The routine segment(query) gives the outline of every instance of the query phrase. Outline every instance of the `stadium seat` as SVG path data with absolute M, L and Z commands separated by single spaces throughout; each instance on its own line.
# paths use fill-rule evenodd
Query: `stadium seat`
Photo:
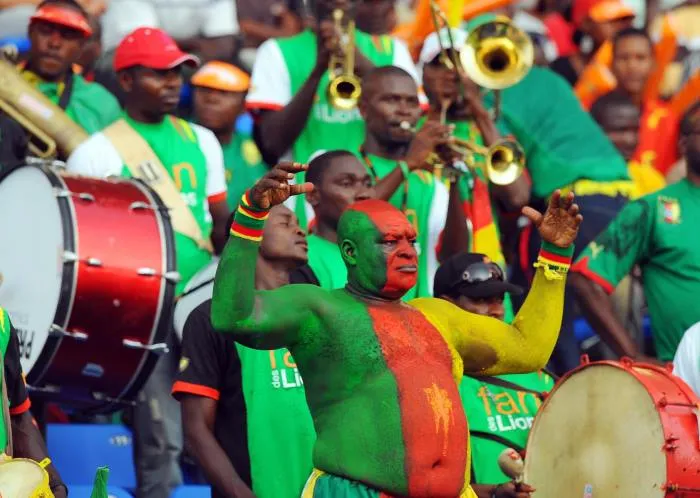
M 175 489 L 170 498 L 211 498 L 211 489 L 209 486 L 193 485 L 184 485 L 186 486 L 181 486 Z
M 66 484 L 92 486 L 96 470 L 101 466 L 109 466 L 109 485 L 134 490 L 136 482 L 132 451 L 132 438 L 131 431 L 123 425 L 113 424 L 47 424 L 47 445 L 50 457 Z
M 71 498 L 91 498 L 93 487 L 84 485 L 78 485 L 76 486 L 69 486 L 69 494 Z M 108 486 L 107 490 L 108 492 L 108 498 L 133 498 L 133 496 L 127 491 L 118 487 Z

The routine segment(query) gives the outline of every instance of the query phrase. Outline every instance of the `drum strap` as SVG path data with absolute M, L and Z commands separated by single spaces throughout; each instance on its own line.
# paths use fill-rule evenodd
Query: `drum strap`
M 203 238 L 202 231 L 193 214 L 182 198 L 177 187 L 160 160 L 145 140 L 125 120 L 120 119 L 102 131 L 116 149 L 133 177 L 143 181 L 154 190 L 168 208 L 172 222 L 175 231 L 190 238 L 196 242 L 199 247 L 213 253 L 213 248 L 210 240 Z

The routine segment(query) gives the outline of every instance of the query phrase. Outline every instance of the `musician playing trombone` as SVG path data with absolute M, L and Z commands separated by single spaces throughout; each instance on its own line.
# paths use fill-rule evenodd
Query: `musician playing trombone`
M 451 29 L 448 36 L 447 28 L 442 28 L 439 33 L 434 32 L 427 37 L 419 58 L 419 66 L 422 70 L 424 87 L 430 106 L 427 118 L 440 119 L 453 126 L 453 132 L 456 137 L 484 148 L 494 145 L 501 137 L 492 116 L 482 101 L 479 87 L 461 70 L 450 66 L 450 61 L 460 58 L 458 54 L 468 38 L 463 30 Z M 497 200 L 506 211 L 517 211 L 529 201 L 529 183 L 524 175 L 518 176 L 510 185 L 496 185 L 489 182 L 485 170 L 486 157 L 483 153 L 473 152 L 470 159 L 476 167 L 459 177 L 457 184 L 461 204 L 471 225 L 470 250 L 486 254 L 493 261 L 505 269 L 505 260 L 501 246 L 497 213 L 492 207 L 492 199 Z M 507 321 L 512 318 L 512 307 L 508 295 L 504 303 Z M 426 122 L 424 117 L 419 126 Z

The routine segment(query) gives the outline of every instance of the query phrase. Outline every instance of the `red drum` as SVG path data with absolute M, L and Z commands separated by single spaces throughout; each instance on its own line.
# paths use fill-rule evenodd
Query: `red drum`
M 174 288 L 179 276 L 176 271 L 174 238 L 166 208 L 157 196 L 140 181 L 122 179 L 106 180 L 66 175 L 46 166 L 22 166 L 9 171 L 0 180 L 0 305 L 8 311 L 19 334 L 21 359 L 29 386 L 70 406 L 93 412 L 107 412 L 118 409 L 122 401 L 133 399 L 151 373 L 159 354 L 168 351 L 164 341 L 169 332 L 174 303 Z
M 561 379 L 539 409 L 529 436 L 525 461 L 524 481 L 536 488 L 535 498 L 621 498 L 700 497 L 700 402 L 687 385 L 667 369 L 647 364 L 635 363 L 628 359 L 617 362 L 606 361 L 591 363 L 584 357 L 582 365 Z

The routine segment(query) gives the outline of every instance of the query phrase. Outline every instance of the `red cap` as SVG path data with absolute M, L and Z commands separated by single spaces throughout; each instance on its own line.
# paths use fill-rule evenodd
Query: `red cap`
M 116 48 L 113 64 L 114 70 L 118 71 L 138 65 L 153 69 L 170 69 L 187 62 L 195 66 L 199 65 L 199 59 L 193 55 L 180 50 L 174 40 L 165 32 L 157 28 L 143 27 L 135 30 L 124 37 Z
M 81 32 L 85 38 L 91 37 L 93 31 L 84 15 L 78 10 L 71 8 L 67 8 L 60 5 L 46 5 L 37 9 L 30 19 L 30 23 L 38 20 L 48 23 L 64 26 Z

